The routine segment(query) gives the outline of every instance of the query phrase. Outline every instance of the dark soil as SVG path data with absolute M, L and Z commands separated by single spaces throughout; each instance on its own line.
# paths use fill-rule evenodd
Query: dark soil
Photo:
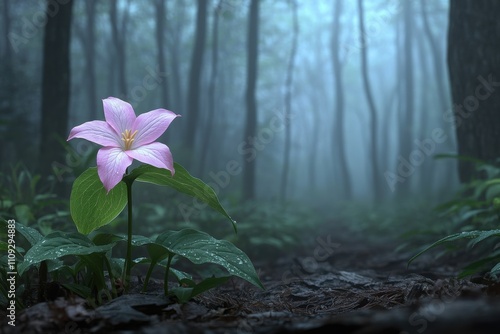
M 143 294 L 132 292 L 95 309 L 90 308 L 84 300 L 78 297 L 59 298 L 51 302 L 39 303 L 17 314 L 16 328 L 2 326 L 3 333 L 303 333 L 497 333 L 500 326 L 500 284 L 486 280 L 479 276 L 462 280 L 455 278 L 462 264 L 453 255 L 435 260 L 432 252 L 424 255 L 407 270 L 407 261 L 413 253 L 395 252 L 397 241 L 376 239 L 370 241 L 343 230 L 322 232 L 312 245 L 272 260 L 258 260 L 254 263 L 267 290 L 262 291 L 236 278 L 218 289 L 207 292 L 185 304 L 180 304 L 161 295 L 162 283 L 156 280 L 150 284 L 150 292 Z

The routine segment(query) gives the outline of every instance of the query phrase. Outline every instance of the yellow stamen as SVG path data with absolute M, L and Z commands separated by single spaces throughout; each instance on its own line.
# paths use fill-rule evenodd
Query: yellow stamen
M 128 129 L 123 132 L 122 133 L 122 139 L 125 145 L 124 149 L 128 151 L 131 147 L 135 139 L 135 137 L 138 131 L 136 129 L 132 134 L 131 130 L 128 130 Z

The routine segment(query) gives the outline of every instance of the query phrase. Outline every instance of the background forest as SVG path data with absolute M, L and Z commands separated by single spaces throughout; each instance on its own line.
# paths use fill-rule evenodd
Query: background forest
M 185 303 L 231 279 L 226 287 L 233 295 L 213 293 L 215 304 L 243 318 L 281 310 L 285 319 L 372 307 L 386 295 L 388 301 L 374 307 L 375 311 L 406 305 L 428 311 L 424 301 L 430 291 L 441 298 L 441 288 L 460 284 L 469 298 L 470 284 L 476 284 L 477 305 L 494 305 L 478 291 L 497 296 L 500 260 L 498 219 L 500 215 L 500 109 L 499 0 L 147 0 L 0 0 L 0 216 L 5 229 L 1 231 L 0 281 L 7 282 L 7 275 L 16 275 L 16 284 L 0 285 L 0 305 L 11 300 L 26 308 L 58 298 L 50 295 L 51 282 L 87 300 L 94 308 L 127 295 L 128 289 L 146 291 L 150 277 L 155 279 L 150 288 Z M 163 167 L 171 167 L 167 148 L 143 149 L 176 117 L 165 111 L 154 113 L 156 122 L 139 125 L 116 104 L 115 130 L 96 122 L 107 160 L 95 170 L 98 148 L 84 129 L 68 141 L 70 129 L 88 121 L 104 119 L 102 100 L 112 96 L 130 102 L 138 115 L 163 107 L 179 115 L 158 141 L 169 146 L 178 171 L 173 178 Z M 456 326 L 478 314 L 466 309 L 447 318 Z M 233 283 L 232 275 L 272 292 L 255 295 L 255 291 Z M 122 177 L 128 156 L 154 165 L 137 167 Z M 379 293 L 376 282 L 391 282 L 398 272 L 402 281 Z M 352 284 L 347 289 L 331 290 L 329 281 L 333 274 L 339 282 Z M 402 321 L 413 326 L 414 312 Z M 349 293 L 361 286 L 364 293 L 355 292 L 357 303 Z M 183 271 L 196 264 L 194 277 Z M 139 129 L 136 146 L 131 129 Z M 337 304 L 340 291 L 350 292 Z M 161 153 L 160 165 L 150 156 Z M 306 290 L 291 292 L 293 286 Z
M 297 201 L 324 208 L 349 200 L 378 201 L 416 197 L 441 200 L 455 188 L 457 181 L 455 163 L 448 160 L 434 161 L 434 154 L 456 152 L 446 66 L 447 1 L 407 1 L 377 0 L 358 3 L 354 1 L 298 1 L 272 0 L 251 2 L 242 0 L 179 1 L 49 1 L 7 1 L 2 1 L 1 52 L 1 167 L 4 172 L 19 162 L 69 187 L 71 180 L 88 166 L 94 166 L 95 148 L 83 140 L 68 147 L 65 141 L 71 127 L 93 119 L 103 119 L 101 99 L 112 95 L 129 101 L 138 113 L 162 107 L 183 115 L 170 126 L 164 138 L 176 161 L 186 166 L 193 174 L 214 186 L 222 198 Z M 54 34 L 70 34 L 51 44 L 46 35 L 51 28 Z M 58 77 L 68 79 L 68 88 L 56 83 Z M 55 27 L 45 24 L 52 15 Z

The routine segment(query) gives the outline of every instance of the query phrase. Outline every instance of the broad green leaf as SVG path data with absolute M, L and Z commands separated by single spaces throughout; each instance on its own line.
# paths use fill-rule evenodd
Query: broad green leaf
M 109 244 L 98 246 L 94 245 L 87 237 L 77 233 L 68 233 L 54 232 L 37 243 L 30 249 L 26 253 L 23 262 L 18 267 L 19 276 L 29 267 L 46 260 L 55 260 L 64 256 L 73 255 L 79 256 L 83 255 L 87 255 L 95 253 L 102 253 L 106 252 L 112 248 L 114 244 Z
M 127 235 L 123 234 L 100 233 L 94 236 L 92 240 L 96 245 L 102 245 L 110 243 L 115 243 L 121 241 L 127 241 Z M 151 239 L 141 235 L 132 235 L 132 246 L 140 246 L 153 243 Z
M 181 282 L 182 280 L 187 279 L 192 280 L 192 276 L 187 273 L 184 272 L 176 269 L 174 268 L 170 268 L 170 272 L 177 280 L 177 281 Z
M 15 227 L 18 232 L 26 238 L 26 239 L 30 244 L 32 246 L 39 242 L 39 241 L 43 239 L 43 235 L 35 229 L 27 226 L 23 224 L 16 222 Z
M 209 263 L 220 265 L 226 269 L 231 274 L 242 278 L 260 288 L 264 288 L 250 260 L 245 253 L 229 242 L 225 240 L 218 240 L 207 234 L 193 229 L 186 229 L 179 231 L 169 231 L 159 235 L 156 240 L 156 243 L 161 245 L 168 249 L 170 252 L 184 257 L 196 264 Z
M 211 187 L 199 179 L 192 176 L 180 165 L 174 162 L 175 173 L 172 177 L 170 171 L 148 165 L 142 165 L 134 169 L 128 176 L 132 179 L 136 179 L 137 181 L 155 184 L 163 186 L 168 186 L 178 191 L 196 198 L 206 203 L 211 207 L 229 219 L 233 225 L 236 233 L 236 222 L 232 219 L 221 205 L 215 192 Z
M 153 242 L 152 240 L 144 236 L 140 235 L 132 235 L 132 245 L 137 247 L 145 245 L 152 244 Z M 127 238 L 123 239 L 126 240 L 126 239 Z
M 125 183 L 119 182 L 108 194 L 98 176 L 96 168 L 89 168 L 76 179 L 73 185 L 70 198 L 70 207 L 71 215 L 79 232 L 83 234 L 87 234 L 96 229 L 109 223 L 120 214 L 127 204 L 127 192 Z
M 122 236 L 109 233 L 96 233 L 92 238 L 92 242 L 96 245 L 116 244 L 117 242 L 125 240 L 126 239 Z

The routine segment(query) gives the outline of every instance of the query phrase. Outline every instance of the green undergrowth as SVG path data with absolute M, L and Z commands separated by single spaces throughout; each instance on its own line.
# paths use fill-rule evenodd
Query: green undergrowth
M 441 213 L 442 219 L 451 222 L 452 230 L 437 237 L 432 242 L 425 244 L 420 249 L 409 261 L 409 265 L 423 254 L 437 248 L 443 253 L 443 246 L 446 251 L 466 253 L 468 258 L 472 258 L 461 270 L 459 277 L 465 277 L 477 274 L 481 275 L 490 280 L 497 280 L 500 274 L 500 238 L 500 170 L 498 163 L 488 163 L 470 158 L 458 156 L 451 157 L 475 163 L 477 174 L 482 176 L 463 185 L 454 198 L 438 206 L 436 210 Z

